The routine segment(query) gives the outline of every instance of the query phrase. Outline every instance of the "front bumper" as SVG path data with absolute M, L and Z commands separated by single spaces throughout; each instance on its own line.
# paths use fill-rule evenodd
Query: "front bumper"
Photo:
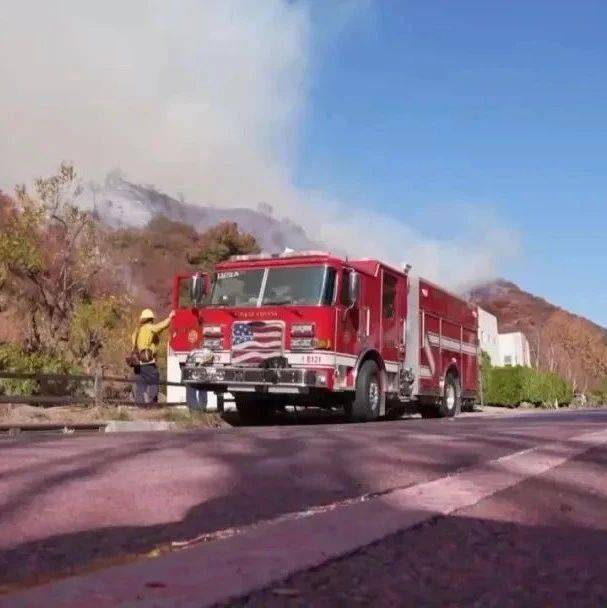
M 213 387 L 221 386 L 231 390 L 255 390 L 267 388 L 273 392 L 279 392 L 279 389 L 301 389 L 301 393 L 310 388 L 327 388 L 328 372 L 298 368 L 259 368 L 204 365 L 198 366 L 192 366 L 184 365 L 182 369 L 182 383 L 191 385 Z

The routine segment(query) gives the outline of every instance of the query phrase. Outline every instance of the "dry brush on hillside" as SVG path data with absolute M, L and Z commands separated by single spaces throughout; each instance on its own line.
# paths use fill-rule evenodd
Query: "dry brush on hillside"
M 471 294 L 472 299 L 483 308 L 497 316 L 500 332 L 522 331 L 529 341 L 533 364 L 540 370 L 558 374 L 572 384 L 574 389 L 585 391 L 602 387 L 607 377 L 607 329 L 597 325 L 588 320 L 561 309 L 544 300 L 522 290 L 514 284 L 506 281 L 496 281 L 476 288 Z
M 156 218 L 145 228 L 116 230 L 104 225 L 73 203 L 79 192 L 79 183 L 73 166 L 63 164 L 57 174 L 36 181 L 32 190 L 19 186 L 12 197 L 4 194 L 0 195 L 0 352 L 0 365 L 31 370 L 54 363 L 54 369 L 78 369 L 89 371 L 101 364 L 110 373 L 125 373 L 124 356 L 130 348 L 130 335 L 139 307 L 153 307 L 160 314 L 169 313 L 172 276 L 178 273 L 189 273 L 209 266 L 233 254 L 259 251 L 255 238 L 231 223 L 221 224 L 201 233 L 184 224 L 161 217 Z

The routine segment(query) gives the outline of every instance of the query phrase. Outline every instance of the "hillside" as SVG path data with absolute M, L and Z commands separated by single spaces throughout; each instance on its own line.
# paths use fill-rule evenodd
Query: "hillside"
M 76 202 L 79 207 L 90 212 L 104 224 L 113 228 L 145 228 L 155 217 L 163 216 L 173 221 L 183 223 L 201 232 L 221 222 L 232 222 L 244 227 L 249 232 L 255 235 L 261 248 L 268 252 L 282 251 L 286 248 L 299 249 L 319 249 L 319 244 L 308 237 L 301 227 L 288 219 L 275 217 L 271 206 L 260 203 L 257 210 L 243 207 L 220 208 L 205 204 L 193 204 L 178 200 L 158 191 L 154 186 L 134 184 L 128 181 L 117 171 L 107 175 L 103 184 L 87 183 L 81 190 Z
M 134 304 L 165 310 L 170 307 L 171 279 L 177 273 L 191 273 L 194 269 L 187 261 L 188 254 L 200 246 L 201 234 L 188 225 L 170 220 L 162 215 L 149 222 L 147 226 L 140 228 L 121 228 L 117 229 L 105 228 L 104 239 L 110 255 L 111 263 L 121 277 Z
M 77 202 L 80 207 L 91 212 L 99 239 L 95 260 L 102 270 L 95 281 L 87 288 L 91 298 L 126 297 L 130 307 L 151 306 L 163 314 L 170 306 L 171 277 L 178 272 L 188 273 L 229 253 L 225 248 L 225 240 L 250 252 L 257 247 L 253 238 L 267 251 L 277 251 L 286 247 L 299 248 L 318 247 L 299 227 L 288 221 L 274 218 L 271 209 L 263 206 L 257 211 L 246 209 L 226 209 L 189 205 L 160 193 L 151 187 L 131 184 L 118 175 L 108 176 L 103 187 L 90 185 L 81 190 Z M 472 300 L 498 317 L 500 332 L 521 331 L 527 335 L 535 364 L 543 369 L 559 373 L 580 389 L 593 388 L 603 383 L 607 377 L 607 329 L 559 308 L 505 280 L 496 280 L 473 289 L 469 295 Z M 0 275 L 0 343 L 24 342 L 31 333 L 26 310 L 3 287 Z M 53 270 L 63 254 L 56 229 L 50 232 L 42 230 L 33 242 Z M 0 196 L 0 228 L 7 225 L 16 210 L 10 198 Z M 228 221 L 217 229 L 212 226 Z
M 260 252 L 254 236 L 242 231 L 234 222 L 223 222 L 201 232 L 187 224 L 156 216 L 143 227 L 111 227 L 96 217 L 73 206 L 74 194 L 79 192 L 73 168 L 63 164 L 58 173 L 35 184 L 35 190 L 17 189 L 13 198 L 0 194 L 0 367 L 35 369 L 47 367 L 90 370 L 100 364 L 116 374 L 124 370 L 124 354 L 129 348 L 129 337 L 140 308 L 152 307 L 160 317 L 168 313 L 171 303 L 172 278 L 177 273 L 189 274 L 197 270 L 210 268 L 218 261 L 235 254 Z
M 201 232 L 187 224 L 171 220 L 164 216 L 157 216 L 142 228 L 104 228 L 103 238 L 110 264 L 125 286 L 132 302 L 138 306 L 150 306 L 159 310 L 167 310 L 171 303 L 172 278 L 177 274 L 188 275 L 197 270 L 207 268 L 232 253 L 258 252 L 259 248 L 253 235 L 241 231 L 238 225 L 232 222 L 222 222 Z
M 533 361 L 542 369 L 557 372 L 572 382 L 579 388 L 584 389 L 598 387 L 607 377 L 607 329 L 558 307 L 541 298 L 522 290 L 516 284 L 503 280 L 497 280 L 482 285 L 472 290 L 469 296 L 474 302 L 497 317 L 500 332 L 521 331 L 528 337 Z

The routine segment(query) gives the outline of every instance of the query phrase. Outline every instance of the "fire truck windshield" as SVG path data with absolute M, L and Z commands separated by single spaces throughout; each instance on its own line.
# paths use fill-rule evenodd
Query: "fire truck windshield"
M 303 305 L 327 305 L 332 303 L 336 274 L 334 269 L 323 266 L 307 266 L 305 267 L 280 267 L 267 269 L 267 276 L 264 282 L 265 269 L 219 272 L 215 277 L 211 297 L 211 306 L 240 306 Z

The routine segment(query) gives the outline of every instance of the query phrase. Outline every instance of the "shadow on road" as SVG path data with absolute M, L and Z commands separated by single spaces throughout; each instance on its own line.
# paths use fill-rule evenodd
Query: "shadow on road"
M 96 480 L 134 461 L 154 467 L 152 458 L 174 458 L 178 452 L 187 455 L 189 468 L 199 461 L 202 468 L 219 462 L 225 469 L 225 479 L 217 479 L 221 491 L 189 508 L 183 517 L 152 525 L 122 526 L 102 526 L 64 534 L 51 534 L 40 540 L 5 545 L 0 552 L 0 585 L 7 585 L 75 572 L 93 563 L 136 555 L 145 555 L 174 541 L 188 540 L 206 533 L 245 525 L 315 505 L 328 505 L 348 498 L 432 479 L 512 452 L 550 441 L 543 433 L 544 421 L 529 422 L 526 432 L 520 419 L 517 427 L 511 428 L 499 420 L 489 430 L 481 419 L 472 419 L 465 425 L 438 422 L 411 424 L 340 425 L 298 429 L 275 427 L 166 435 L 144 434 L 124 445 L 115 438 L 103 438 L 101 447 L 81 450 L 69 456 L 61 455 L 63 441 L 31 443 L 29 447 L 48 451 L 46 466 L 24 463 L 0 475 L 4 488 L 0 504 L 0 520 L 6 532 L 9 526 L 27 525 L 28 517 L 44 517 L 44 509 L 73 509 L 76 515 L 80 502 L 57 498 L 63 490 L 83 487 L 82 492 L 90 492 Z M 534 514 L 545 512 L 552 501 L 587 504 L 587 492 L 574 478 L 560 483 L 538 480 L 531 494 L 524 497 L 524 507 Z M 604 472 L 607 462 L 607 450 L 596 450 L 579 457 L 586 468 Z M 464 559 L 447 535 L 425 549 L 429 562 L 443 544 L 459 559 Z M 153 470 L 142 470 L 133 484 L 133 505 L 153 475 Z M 465 561 L 454 563 L 455 573 L 478 560 L 473 545 Z M 170 507 L 171 493 L 163 494 L 154 505 L 161 511 Z M 591 507 L 607 514 L 607 500 L 599 496 Z M 588 422 L 570 422 L 567 432 L 574 435 L 578 426 L 588 432 Z M 605 559 L 605 539 L 602 531 L 592 540 L 604 549 L 597 559 Z M 105 489 L 103 497 L 111 520 L 112 498 Z M 195 492 L 210 482 L 202 475 Z M 17 477 L 19 484 L 9 493 L 7 485 Z M 3 454 L 6 458 L 11 446 L 4 446 Z M 411 551 L 403 544 L 401 552 Z M 603 428 L 602 418 L 595 423 Z M 547 523 L 538 518 L 538 526 Z M 496 530 L 496 539 L 504 535 Z M 505 495 L 503 505 L 510 504 Z
M 262 426 L 285 426 L 308 425 L 343 424 L 350 423 L 343 411 L 335 410 L 331 411 L 318 408 L 294 408 L 290 407 L 286 410 L 276 412 L 268 422 Z M 226 422 L 232 426 L 238 427 L 249 426 L 241 422 L 237 412 L 235 410 L 225 411 L 222 417 Z M 416 411 L 412 410 L 398 419 L 405 419 L 420 418 Z M 379 418 L 379 422 L 386 420 L 388 418 Z
M 600 447 L 586 452 L 542 476 L 528 479 L 456 514 L 433 518 L 414 528 L 400 532 L 319 567 L 301 572 L 229 605 L 248 608 L 330 606 L 509 606 L 569 608 L 607 606 L 607 528 L 606 447 Z
M 532 608 L 598 607 L 607 605 L 607 583 L 604 574 L 607 563 L 607 531 L 572 525 L 527 525 L 474 517 L 451 516 L 429 521 L 414 529 L 400 533 L 319 567 L 300 573 L 240 600 L 230 602 L 228 606 L 254 608 L 361 606 L 394 607 L 406 606 L 417 607 L 472 606 L 489 607 L 506 606 Z

